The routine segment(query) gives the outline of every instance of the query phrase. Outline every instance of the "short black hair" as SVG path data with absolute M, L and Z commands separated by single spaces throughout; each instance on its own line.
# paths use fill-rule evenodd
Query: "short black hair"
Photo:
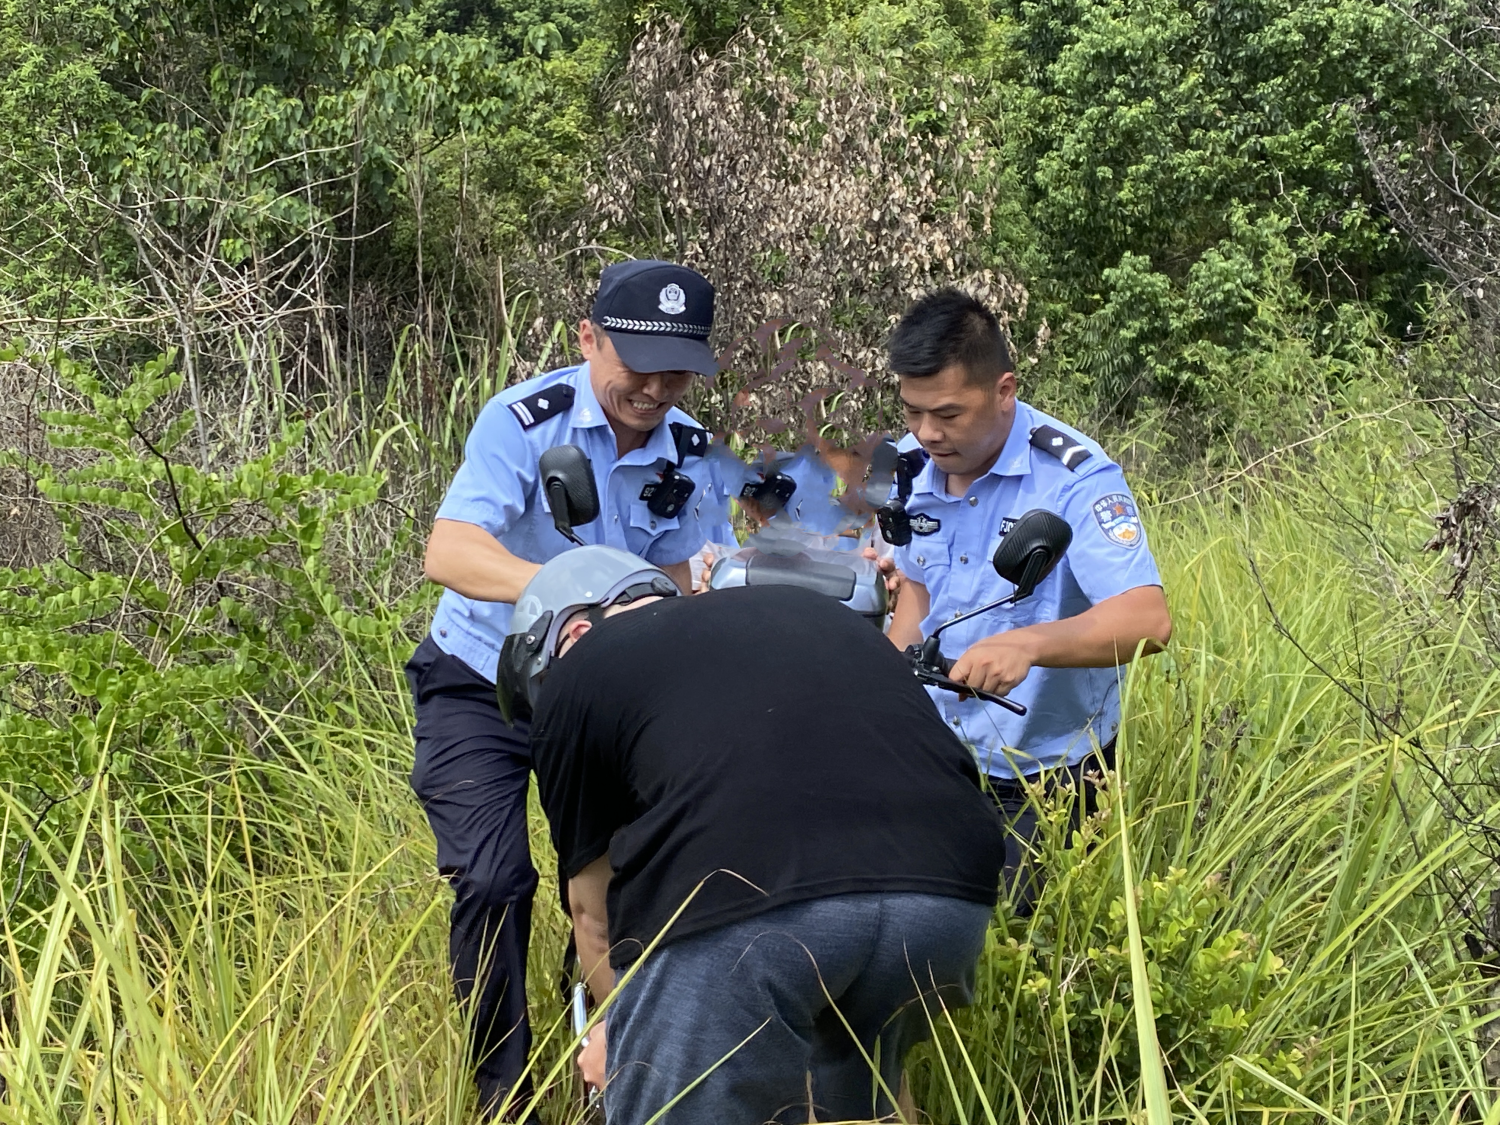
M 887 348 L 891 367 L 898 375 L 913 377 L 931 376 L 956 363 L 962 364 L 971 382 L 990 381 L 1013 369 L 1009 348 L 996 317 L 981 301 L 955 288 L 943 287 L 923 295 L 907 309 L 888 337 Z

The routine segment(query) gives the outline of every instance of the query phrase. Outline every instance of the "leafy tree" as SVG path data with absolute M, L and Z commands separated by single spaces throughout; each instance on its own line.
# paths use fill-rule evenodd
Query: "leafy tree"
M 57 182 L 75 182 L 81 173 L 77 150 L 57 142 L 106 121 L 124 118 L 131 113 L 131 100 L 101 74 L 101 66 L 118 37 L 119 24 L 110 7 L 85 0 L 0 0 L 0 174 L 0 229 L 6 230 L 0 282 L 6 290 L 65 316 L 105 300 L 108 287 L 129 274 L 129 245 L 107 235 L 97 214 L 79 214 L 57 193 Z M 84 258 L 94 263 L 91 271 L 78 268 Z
M 596 4 L 591 0 L 530 0 L 524 3 L 497 3 L 492 0 L 434 0 L 426 9 L 428 21 L 436 29 L 457 34 L 482 35 L 496 44 L 505 56 L 513 58 L 543 50 L 568 52 L 577 49 L 591 33 L 595 22 Z
M 48 291 L 33 275 L 37 265 L 75 277 L 113 273 L 138 277 L 153 242 L 164 269 L 187 252 L 220 259 L 224 267 L 256 266 L 310 235 L 356 234 L 385 220 L 401 197 L 405 165 L 412 152 L 452 136 L 493 128 L 536 84 L 537 53 L 514 57 L 490 37 L 430 30 L 426 12 L 407 5 L 388 10 L 341 0 L 199 0 L 170 4 L 133 0 L 110 7 L 85 8 L 76 0 L 40 0 L 40 4 L 0 8 L 0 73 L 23 78 L 0 105 L 11 139 L 12 185 L 0 198 L 22 268 L 0 274 L 0 286 L 46 310 Z M 108 255 L 79 244 L 76 234 L 92 225 L 114 240 Z M 558 34 L 543 27 L 537 45 L 544 49 Z
M 189 799 L 211 769 L 253 742 L 255 708 L 280 706 L 324 718 L 336 712 L 340 688 L 321 675 L 328 653 L 348 651 L 375 660 L 422 595 L 397 603 L 351 590 L 328 539 L 343 530 L 351 513 L 376 501 L 383 483 L 379 475 L 300 468 L 305 430 L 294 424 L 262 453 L 210 473 L 194 467 L 188 438 L 195 419 L 168 404 L 182 378 L 165 355 L 147 362 L 116 382 L 57 353 L 42 360 L 6 349 L 0 361 L 51 365 L 73 408 L 44 414 L 51 452 L 37 461 L 6 455 L 0 463 L 27 473 L 62 524 L 59 556 L 30 567 L 0 569 L 0 785 L 16 787 L 40 815 L 97 772 L 108 770 L 152 806 Z
M 1036 285 L 1042 310 L 1058 322 L 1078 313 L 1092 314 L 1088 346 L 1099 348 L 1095 364 L 1122 366 L 1134 387 L 1171 396 L 1181 389 L 1165 376 L 1193 339 L 1233 347 L 1288 269 L 1309 296 L 1328 303 L 1370 300 L 1403 323 L 1410 320 L 1427 268 L 1390 226 L 1359 146 L 1360 121 L 1404 119 L 1439 109 L 1443 99 L 1431 77 L 1432 45 L 1414 36 L 1398 12 L 1370 0 L 1228 1 L 1156 0 L 1140 5 L 1111 0 L 1020 0 L 1008 6 L 1017 69 L 1006 90 L 1014 100 L 1007 126 L 1010 162 L 1027 172 L 1028 207 L 1043 240 L 1052 285 Z

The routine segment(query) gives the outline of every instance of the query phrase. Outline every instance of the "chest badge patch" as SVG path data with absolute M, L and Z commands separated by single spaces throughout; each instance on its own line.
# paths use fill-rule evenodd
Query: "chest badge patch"
M 1095 518 L 1106 538 L 1117 545 L 1132 549 L 1139 547 L 1144 538 L 1143 528 L 1134 502 L 1128 494 L 1117 493 L 1107 495 L 1094 502 L 1092 509 Z
M 941 521 L 937 519 L 922 513 L 911 513 L 909 521 L 909 525 L 912 532 L 917 535 L 927 536 L 935 533 L 941 529 Z

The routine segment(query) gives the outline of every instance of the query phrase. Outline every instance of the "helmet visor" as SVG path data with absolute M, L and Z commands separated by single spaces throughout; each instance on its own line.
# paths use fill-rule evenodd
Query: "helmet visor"
M 514 727 L 518 720 L 527 721 L 531 718 L 531 698 L 528 690 L 530 667 L 549 642 L 553 616 L 551 612 L 544 612 L 526 633 L 514 633 L 507 636 L 502 644 L 496 674 L 497 703 L 502 717 L 508 726 Z

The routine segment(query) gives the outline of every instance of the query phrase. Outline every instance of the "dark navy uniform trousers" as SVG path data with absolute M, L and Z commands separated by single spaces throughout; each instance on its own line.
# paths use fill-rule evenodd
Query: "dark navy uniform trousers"
M 515 1087 L 514 1106 L 523 1106 L 532 1094 L 529 1076 L 521 1080 L 531 1043 L 526 1000 L 526 968 L 533 900 L 538 878 L 529 853 L 527 799 L 531 759 L 528 725 L 507 726 L 499 712 L 494 685 L 458 658 L 442 651 L 429 635 L 418 648 L 404 670 L 416 704 L 415 761 L 410 783 L 423 805 L 436 840 L 438 870 L 447 877 L 455 893 L 450 919 L 450 959 L 456 995 L 471 1023 L 470 1052 L 482 1108 L 490 1110 Z
M 1077 765 L 1059 767 L 1029 775 L 1022 781 L 989 777 L 986 784 L 1006 827 L 1006 858 L 1003 873 L 1003 882 L 1016 914 L 1022 917 L 1031 916 L 1044 885 L 1046 872 L 1035 862 L 1036 843 L 1042 831 L 1037 806 L 1027 787 L 1041 781 L 1048 796 L 1062 788 L 1071 788 L 1074 797 L 1070 808 L 1068 838 L 1081 826 L 1083 820 L 1097 812 L 1099 784 L 1105 774 L 1114 769 L 1116 741 L 1090 752 Z

